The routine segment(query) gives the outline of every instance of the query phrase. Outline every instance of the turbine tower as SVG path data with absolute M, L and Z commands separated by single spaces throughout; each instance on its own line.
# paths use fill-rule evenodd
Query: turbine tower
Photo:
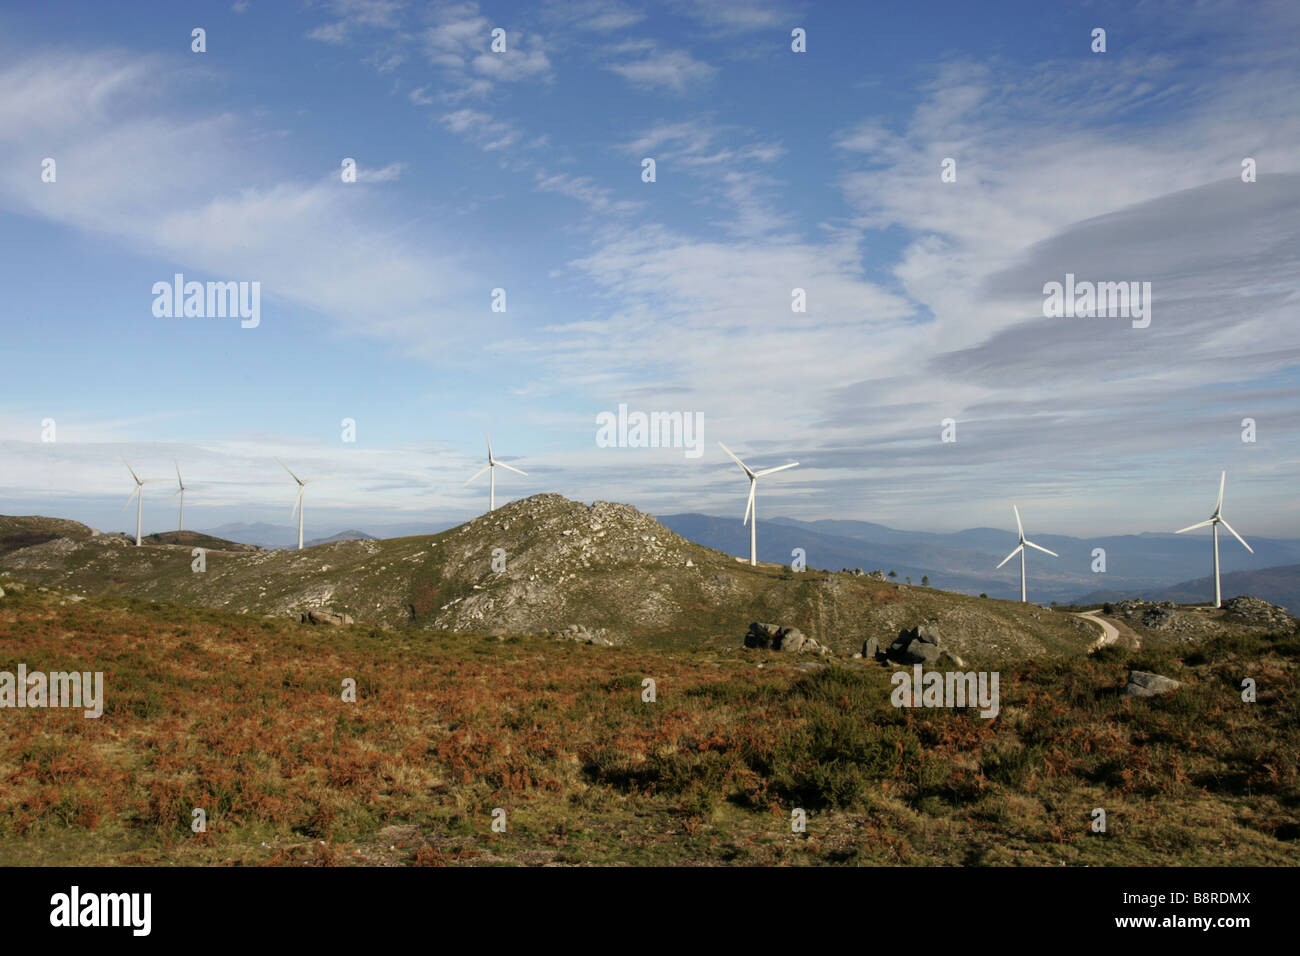
M 495 459 L 493 453 L 489 435 L 485 429 L 485 437 L 487 442 L 488 456 L 488 463 L 465 482 L 463 486 L 468 486 L 485 471 L 489 471 L 489 485 L 490 489 L 489 508 L 490 512 L 495 510 L 495 467 L 499 466 L 527 477 L 527 473 Z
M 301 479 L 293 473 L 283 461 L 276 457 L 276 461 L 286 470 L 299 486 L 296 501 L 291 513 L 291 518 L 295 512 L 298 518 L 298 551 L 303 549 L 303 508 L 302 503 L 306 485 L 313 482 L 326 479 L 335 476 L 331 474 L 315 478 Z
M 1019 542 L 1017 548 L 1010 553 L 996 568 L 1000 568 L 1019 553 L 1020 560 L 1021 602 L 1027 603 L 1025 560 L 1026 546 L 1034 548 L 1055 557 L 1060 557 L 1057 554 L 1026 539 L 1017 506 L 1013 505 L 1013 509 L 1017 522 Z
M 135 482 L 135 487 L 123 508 L 127 508 L 133 499 L 137 501 L 137 527 L 135 543 L 137 547 L 141 546 L 142 514 L 142 487 L 144 483 L 163 481 L 167 479 L 148 478 L 144 479 L 139 478 L 123 457 L 123 461 Z
M 749 479 L 750 487 L 744 523 L 748 523 L 750 528 L 750 566 L 756 566 L 756 507 L 755 496 L 757 479 L 763 476 L 798 466 L 798 461 L 756 472 L 752 470 L 723 444 L 719 442 L 720 447 L 740 466 Z
M 1209 525 L 1212 529 L 1214 581 L 1215 587 L 1215 608 L 1221 608 L 1220 562 L 1219 557 L 1218 534 L 1218 525 L 1221 524 L 1253 555 L 1253 550 L 1222 516 L 1221 511 L 1226 480 L 1226 470 L 1221 475 L 1220 488 L 1214 511 L 1209 519 L 1180 530 L 1174 533 L 1179 534 Z
M 184 494 L 187 489 L 183 482 L 178 463 L 174 462 L 176 469 L 178 484 L 178 490 L 172 494 L 169 498 L 175 498 L 178 494 L 180 498 L 179 531 L 184 531 Z

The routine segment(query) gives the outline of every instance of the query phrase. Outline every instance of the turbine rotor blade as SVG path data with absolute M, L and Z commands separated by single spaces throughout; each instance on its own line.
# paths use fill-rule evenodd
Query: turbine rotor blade
M 1023 543 L 1028 546 L 1029 546 L 1055 557 L 1059 557 L 1059 555 L 1052 551 L 1027 540 Z
M 139 478 L 131 467 L 126 461 L 124 457 L 119 456 L 136 482 L 139 483 Z
M 754 505 L 756 489 L 756 481 L 751 478 L 750 488 L 744 520 L 741 524 L 748 524 Z
M 756 472 L 754 476 L 760 477 L 777 472 L 798 466 L 799 462 L 794 462 L 788 464 L 763 470 Z
M 482 468 L 463 484 L 464 487 L 471 483 L 485 472 L 489 470 L 492 466 L 488 465 Z
M 487 445 L 489 461 L 493 460 L 493 453 L 491 444 L 490 440 L 490 436 L 487 430 L 485 428 L 485 437 Z
M 183 493 L 184 488 L 179 488 L 171 494 L 167 500 L 170 500 L 178 495 Z
M 179 486 L 183 487 L 183 480 L 179 468 L 178 462 L 174 462 Z
M 322 476 L 316 477 L 301 480 L 303 484 L 324 480 L 331 478 L 337 477 L 337 473 L 333 473 Z
M 305 486 L 300 486 L 293 508 L 291 510 L 291 518 L 298 512 L 305 490 Z
M 282 460 L 277 457 L 274 459 L 290 474 L 293 479 L 301 485 L 302 481 L 289 468 Z
M 1019 536 L 1022 542 L 1024 539 L 1024 535 L 1022 522 L 1018 511 L 1018 507 L 1013 504 L 1013 509 L 1016 518 Z
M 126 509 L 140 492 L 141 491 L 141 487 L 138 483 L 133 490 L 127 501 L 124 505 L 122 510 Z
M 1000 568 L 1023 550 L 1023 545 L 1018 545 L 1016 549 L 1012 551 L 996 568 Z
M 729 457 L 730 457 L 743 469 L 746 474 L 752 478 L 754 474 L 748 466 L 733 453 L 723 443 L 718 442 L 719 445 Z
M 1176 531 L 1175 534 L 1180 534 L 1188 531 L 1197 529 L 1215 523 L 1213 519 L 1208 519 L 1197 524 Z
M 1253 550 L 1235 530 L 1224 519 L 1220 518 L 1220 522 L 1225 526 L 1250 553 L 1254 554 Z
M 527 477 L 527 473 L 521 470 L 499 461 L 494 464 Z
M 1216 516 L 1220 512 L 1222 505 L 1226 480 L 1226 471 L 1221 471 L 1221 482 L 1215 509 Z

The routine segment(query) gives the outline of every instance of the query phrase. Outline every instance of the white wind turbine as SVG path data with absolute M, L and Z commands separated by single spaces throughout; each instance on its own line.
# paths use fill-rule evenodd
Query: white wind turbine
M 178 484 L 178 490 L 171 495 L 168 500 L 180 495 L 179 531 L 184 531 L 184 495 L 187 488 L 183 483 L 178 463 L 174 462 L 176 469 Z
M 1253 555 L 1253 550 L 1222 516 L 1221 511 L 1226 480 L 1226 470 L 1221 475 L 1220 488 L 1214 511 L 1209 519 L 1180 530 L 1174 533 L 1179 534 L 1200 528 L 1207 525 L 1212 526 L 1214 579 L 1215 583 L 1215 608 L 1221 608 L 1220 568 L 1218 540 L 1218 525 L 1221 524 Z
M 1034 548 L 1055 557 L 1060 557 L 1056 553 L 1027 540 L 1024 534 L 1022 522 L 1017 507 L 1013 505 L 1018 528 L 1019 542 L 1017 548 L 1010 553 L 996 568 L 1000 568 L 1019 553 L 1020 557 L 1021 599 L 1022 603 L 1027 602 L 1025 561 L 1026 546 Z
M 763 476 L 798 466 L 798 461 L 756 472 L 752 470 L 723 444 L 719 442 L 720 447 L 741 467 L 749 479 L 750 487 L 744 522 L 750 525 L 750 566 L 756 566 L 756 503 L 755 496 L 757 479 Z
M 315 478 L 301 479 L 293 473 L 283 461 L 276 457 L 276 461 L 286 470 L 299 486 L 298 492 L 294 507 L 291 512 L 291 517 L 296 512 L 298 519 L 298 549 L 303 550 L 303 508 L 302 503 L 306 485 L 313 482 L 333 477 L 333 474 L 322 476 Z
M 137 529 L 135 543 L 137 547 L 141 546 L 142 514 L 142 487 L 144 483 L 164 481 L 167 479 L 150 478 L 140 479 L 123 457 L 122 459 L 135 481 L 135 488 L 123 508 L 127 508 L 133 499 L 137 501 Z
M 468 486 L 485 471 L 489 471 L 490 500 L 489 512 L 495 510 L 495 467 L 499 466 L 527 477 L 527 473 L 494 458 L 489 435 L 485 429 L 485 437 L 487 442 L 488 456 L 488 463 L 465 482 L 463 486 Z

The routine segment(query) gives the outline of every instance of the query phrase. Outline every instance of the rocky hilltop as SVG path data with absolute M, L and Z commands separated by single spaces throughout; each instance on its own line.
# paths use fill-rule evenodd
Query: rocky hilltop
M 595 643 L 741 647 L 754 621 L 795 629 L 833 654 L 849 658 L 873 638 L 887 648 L 902 630 L 928 624 L 943 631 L 946 648 L 970 662 L 1021 659 L 1054 651 L 1081 652 L 1096 638 L 1096 626 L 1048 609 L 903 585 L 862 574 L 791 570 L 771 563 L 750 567 L 747 561 L 689 542 L 630 505 L 605 502 L 582 504 L 553 493 L 518 500 L 441 534 L 392 539 L 340 541 L 296 551 L 264 551 L 209 538 L 202 571 L 194 570 L 193 541 L 158 535 L 136 549 L 125 536 L 100 534 L 71 522 L 62 534 L 48 519 L 0 519 L 0 570 L 6 577 L 83 593 L 120 593 L 148 599 L 259 614 L 446 630 L 539 633 L 592 638 Z

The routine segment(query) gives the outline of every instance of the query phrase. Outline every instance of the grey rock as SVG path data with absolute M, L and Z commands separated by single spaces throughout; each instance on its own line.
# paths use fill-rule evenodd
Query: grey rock
M 872 637 L 867 639 L 864 643 L 862 651 L 862 657 L 869 659 L 876 659 L 880 653 L 879 642 L 876 638 Z
M 301 616 L 302 623 L 308 623 L 320 625 L 325 624 L 336 626 L 355 623 L 350 615 L 322 609 L 311 609 Z
M 936 645 L 922 641 L 918 638 L 913 640 L 904 651 L 905 662 L 914 664 L 919 663 L 928 664 L 937 661 L 941 653 Z
M 941 643 L 939 631 L 932 625 L 923 625 L 916 629 L 916 638 L 923 642 L 937 646 Z
M 796 653 L 814 653 L 828 656 L 832 652 L 817 641 L 804 635 L 798 628 L 756 622 L 751 624 L 745 639 L 745 646 L 753 648 L 774 650 Z
M 1136 697 L 1149 697 L 1169 693 L 1181 687 L 1181 682 L 1153 673 L 1134 670 L 1130 671 L 1128 683 L 1121 693 L 1121 697 L 1129 698 Z
M 784 652 L 799 652 L 809 640 L 803 633 L 796 628 L 788 628 L 783 630 L 776 648 Z

